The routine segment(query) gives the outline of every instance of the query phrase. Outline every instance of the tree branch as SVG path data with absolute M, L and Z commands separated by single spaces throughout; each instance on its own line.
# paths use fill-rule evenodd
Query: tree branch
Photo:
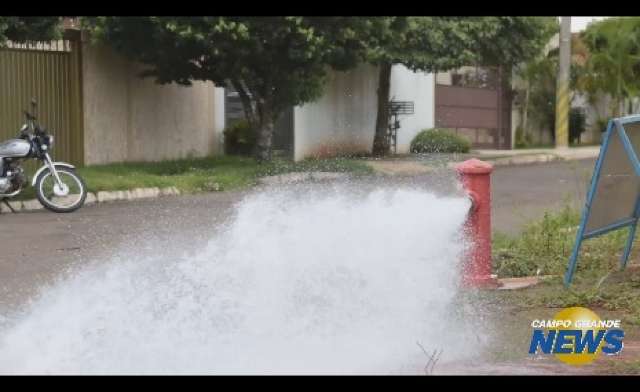
M 419 342 L 415 342 L 421 349 L 425 355 L 428 359 L 428 360 L 424 368 L 425 375 L 431 375 L 435 367 L 441 356 L 443 351 L 442 349 L 438 350 L 436 349 L 433 353 L 429 354 Z
M 235 79 L 231 79 L 231 84 L 238 93 L 241 101 L 243 105 L 243 109 L 248 122 L 254 128 L 257 124 L 257 120 L 252 98 L 249 94 L 244 83 L 239 80 Z

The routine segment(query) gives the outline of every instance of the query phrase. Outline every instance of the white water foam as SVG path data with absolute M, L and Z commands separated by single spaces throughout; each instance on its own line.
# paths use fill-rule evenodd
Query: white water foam
M 121 256 L 84 270 L 43 291 L 41 296 L 0 333 L 0 373 L 145 374 L 149 373 L 284 374 L 337 374 L 419 372 L 426 359 L 416 342 L 429 350 L 443 349 L 443 359 L 457 360 L 476 354 L 478 344 L 463 320 L 456 317 L 452 307 L 459 280 L 458 264 L 462 253 L 461 229 L 470 204 L 462 197 L 441 198 L 416 189 L 378 190 L 362 195 L 339 192 L 301 192 L 295 189 L 256 193 L 241 202 L 226 229 L 201 248 L 176 258 L 141 250 L 135 257 Z

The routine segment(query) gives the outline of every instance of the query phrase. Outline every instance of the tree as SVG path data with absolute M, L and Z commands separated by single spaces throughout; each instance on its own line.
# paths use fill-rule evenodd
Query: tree
M 617 117 L 625 113 L 624 102 L 638 95 L 640 91 L 640 17 L 621 17 L 619 18 L 610 18 L 590 24 L 580 37 L 589 51 L 583 75 L 578 86 L 580 90 L 592 95 L 601 92 L 609 95 L 612 99 L 612 114 Z
M 384 155 L 388 150 L 386 135 L 389 116 L 387 106 L 389 99 L 391 68 L 395 64 L 403 64 L 413 71 L 434 72 L 446 71 L 465 65 L 502 65 L 507 67 L 507 75 L 513 65 L 538 54 L 546 44 L 554 32 L 553 18 L 517 17 L 389 17 L 386 24 L 387 28 L 386 33 L 376 38 L 378 42 L 370 44 L 368 61 L 379 66 L 378 111 L 373 148 L 374 155 Z
M 194 80 L 211 81 L 220 86 L 231 85 L 239 94 L 247 120 L 257 133 L 256 158 L 261 161 L 270 160 L 274 123 L 283 111 L 292 106 L 312 101 L 321 95 L 328 69 L 346 70 L 357 65 L 364 57 L 368 44 L 377 42 L 375 37 L 383 21 L 367 18 L 333 17 L 97 17 L 84 19 L 84 25 L 92 32 L 95 39 L 109 44 L 126 56 L 148 66 L 141 76 L 153 76 L 158 83 L 176 83 L 188 85 Z
M 517 71 L 524 81 L 524 95 L 522 112 L 523 118 L 522 127 L 524 133 L 528 131 L 528 120 L 531 116 L 544 130 L 548 131 L 552 141 L 555 141 L 555 132 L 557 76 L 559 64 L 559 51 L 556 47 L 544 56 L 539 56 L 519 66 Z M 577 57 L 573 55 L 570 70 L 570 103 L 574 99 L 576 87 L 583 76 L 583 70 Z M 578 47 L 573 45 L 572 52 Z
M 62 21 L 62 17 L 52 16 L 23 17 L 17 16 L 0 16 L 0 47 L 4 46 L 7 40 L 18 42 L 49 40 L 60 37 L 60 28 Z

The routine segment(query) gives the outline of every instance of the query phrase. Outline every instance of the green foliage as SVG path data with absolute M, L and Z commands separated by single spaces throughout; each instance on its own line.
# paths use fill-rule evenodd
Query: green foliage
M 518 126 L 516 129 L 515 136 L 515 147 L 518 148 L 525 148 L 529 147 L 532 143 L 531 136 L 527 133 L 524 132 L 522 127 Z
M 604 309 L 608 312 L 620 312 L 622 321 L 627 325 L 640 326 L 640 270 L 636 267 L 629 267 L 624 271 L 615 271 L 599 276 L 593 276 L 576 280 L 568 289 L 564 287 L 561 277 L 547 279 L 537 286 L 521 293 L 513 293 L 511 299 L 521 306 L 534 308 L 542 306 L 557 308 L 576 306 L 594 307 Z
M 545 56 L 540 56 L 535 58 L 519 67 L 517 71 L 524 80 L 526 84 L 525 90 L 517 93 L 525 96 L 527 88 L 529 91 L 528 103 L 526 106 L 529 115 L 532 120 L 536 121 L 541 128 L 548 131 L 551 136 L 552 140 L 555 140 L 555 131 L 557 75 L 559 64 L 558 59 L 559 51 L 556 49 L 551 51 Z M 583 76 L 583 69 L 577 63 L 572 63 L 570 69 L 570 90 L 572 91 L 577 88 Z M 573 93 L 570 95 L 570 102 L 574 97 Z M 579 126 L 576 131 L 581 128 Z
M 148 65 L 142 76 L 152 76 L 160 83 L 175 82 L 188 85 L 194 80 L 209 80 L 220 86 L 232 85 L 240 96 L 247 119 L 258 134 L 257 152 L 260 159 L 271 159 L 271 139 L 274 123 L 283 111 L 290 107 L 312 101 L 321 95 L 328 69 L 333 68 L 345 70 L 355 66 L 363 59 L 367 50 L 367 37 L 376 37 L 377 28 L 382 20 L 348 17 L 311 17 L 281 16 L 257 17 L 205 16 L 173 17 L 140 16 L 136 17 L 98 17 L 84 18 L 83 23 L 93 34 L 95 40 L 108 43 L 128 57 Z
M 528 107 L 531 118 L 539 123 L 542 128 L 547 130 L 553 137 L 555 134 L 555 108 L 558 61 L 557 56 L 552 55 L 537 59 L 525 65 L 524 76 L 530 90 L 529 95 L 529 103 Z
M 321 95 L 328 67 L 346 71 L 365 60 L 375 64 L 401 63 L 414 70 L 431 71 L 449 69 L 472 63 L 493 62 L 509 63 L 518 61 L 537 51 L 547 40 L 548 29 L 544 18 L 518 17 L 192 17 L 90 17 L 83 22 L 93 33 L 94 39 L 109 43 L 120 52 L 147 65 L 144 76 L 154 76 L 159 83 L 174 82 L 188 84 L 193 80 L 210 80 L 221 86 L 231 84 L 240 94 L 248 120 L 258 132 L 258 150 L 269 149 L 268 142 L 273 123 L 286 108 L 312 101 Z
M 425 129 L 418 133 L 411 142 L 410 151 L 414 153 L 467 153 L 471 146 L 470 142 L 466 139 L 453 133 L 443 129 Z
M 256 143 L 256 134 L 254 130 L 246 120 L 240 120 L 229 126 L 223 131 L 224 137 L 224 148 L 226 154 L 237 155 L 250 155 L 253 153 Z
M 569 116 L 569 132 L 570 142 L 575 143 L 580 140 L 580 136 L 586 129 L 586 116 L 584 112 L 581 108 L 571 108 Z
M 566 206 L 560 213 L 554 214 L 546 213 L 541 221 L 530 224 L 518 237 L 511 237 L 498 233 L 494 234 L 493 245 L 493 259 L 495 271 L 500 277 L 504 277 L 560 274 L 564 273 L 574 243 L 579 222 L 579 214 L 575 211 Z M 600 237 L 593 238 L 583 242 L 577 275 L 583 276 L 603 276 L 618 264 L 618 256 L 623 247 L 627 231 L 619 230 Z
M 8 40 L 18 42 L 47 40 L 51 40 L 59 37 L 62 18 L 55 16 L 0 16 L 0 48 Z
M 472 51 L 477 63 L 488 65 L 499 65 L 512 66 L 539 56 L 543 49 L 555 33 L 559 31 L 559 25 L 556 17 L 544 17 L 499 16 L 495 17 L 475 17 L 469 18 L 473 24 L 470 35 L 472 44 Z
M 581 90 L 591 95 L 600 92 L 610 95 L 613 99 L 612 115 L 617 117 L 624 114 L 623 100 L 636 96 L 640 93 L 640 17 L 618 17 L 605 19 L 590 24 L 583 33 L 581 38 L 589 52 L 585 66 L 584 76 L 579 86 Z
M 382 31 L 370 39 L 367 45 L 369 49 L 368 56 L 369 61 L 375 64 L 384 63 L 396 63 L 403 64 L 413 70 L 433 72 L 450 70 L 465 65 L 513 65 L 538 55 L 558 28 L 554 17 L 427 17 L 420 17 L 396 17 L 374 18 L 379 20 L 377 26 Z
M 252 158 L 236 156 L 216 156 L 212 157 L 184 159 L 156 162 L 137 162 L 87 166 L 77 169 L 84 179 L 90 192 L 121 190 L 128 190 L 140 187 L 166 187 L 175 186 L 183 193 L 193 193 L 207 191 L 218 191 L 238 189 L 255 184 L 259 177 L 292 172 L 320 171 L 343 172 L 358 174 L 367 174 L 373 171 L 364 161 L 352 159 L 311 159 L 298 162 L 275 158 L 271 162 L 259 164 Z M 29 187 L 19 195 L 20 199 L 34 199 L 33 188 Z M 31 177 L 34 173 L 28 173 Z
M 541 307 L 558 308 L 577 306 L 596 308 L 601 317 L 606 317 L 604 313 L 615 312 L 626 326 L 640 326 L 640 268 L 630 266 L 624 271 L 613 271 L 601 275 L 578 279 L 568 288 L 564 287 L 561 277 L 546 278 L 536 286 L 523 290 L 505 290 L 498 294 L 501 300 L 522 309 L 530 308 L 537 309 Z
M 603 133 L 605 132 L 609 121 L 607 118 L 598 118 L 595 122 L 594 126 L 598 132 Z
M 368 61 L 380 66 L 380 86 L 389 86 L 390 72 L 384 72 L 393 64 L 402 64 L 414 71 L 434 72 L 451 70 L 466 65 L 504 65 L 507 69 L 505 74 L 510 75 L 510 66 L 534 57 L 540 52 L 557 29 L 557 21 L 552 17 L 422 17 L 396 17 L 370 18 L 378 21 L 380 29 L 376 35 L 365 36 L 368 42 Z M 374 154 L 384 154 L 387 147 L 385 140 L 388 118 L 386 105 L 389 100 L 389 87 L 379 88 L 378 111 L 373 148 Z

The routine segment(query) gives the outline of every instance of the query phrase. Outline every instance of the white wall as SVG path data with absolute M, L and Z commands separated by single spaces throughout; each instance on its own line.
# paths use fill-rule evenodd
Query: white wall
M 421 72 L 414 72 L 401 65 L 397 65 L 392 68 L 390 97 L 395 100 L 400 101 L 414 101 L 414 114 L 400 116 L 400 123 L 401 127 L 398 131 L 397 148 L 397 153 L 409 153 L 411 141 L 417 133 L 426 128 L 433 128 L 435 123 L 435 75 Z
M 314 102 L 296 107 L 294 111 L 294 159 L 299 160 L 308 157 L 330 156 L 347 153 L 371 152 L 373 141 L 377 111 L 378 68 L 370 65 L 362 65 L 348 72 L 331 72 L 323 97 Z M 394 66 L 392 70 L 390 96 L 398 100 L 414 101 L 414 115 L 400 117 L 401 127 L 398 133 L 398 153 L 407 153 L 412 139 L 421 129 L 434 127 L 434 101 L 435 81 L 434 74 L 414 73 L 403 66 Z
M 83 48 L 83 90 L 85 146 L 85 164 L 92 164 L 129 161 L 156 161 L 208 155 L 218 152 L 221 139 L 217 136 L 222 130 L 224 116 L 219 114 L 215 108 L 223 105 L 223 96 L 211 82 L 196 82 L 190 87 L 172 85 L 158 85 L 151 79 L 142 79 L 137 76 L 142 68 L 126 60 L 107 47 L 87 44 Z
M 224 154 L 224 137 L 223 132 L 226 125 L 225 122 L 225 89 L 223 88 L 216 87 L 214 93 L 214 106 L 213 110 L 214 116 L 214 124 L 215 138 L 217 142 L 216 145 L 217 145 L 215 153 L 220 154 Z
M 332 72 L 326 85 L 324 94 L 318 101 L 295 107 L 294 112 L 294 159 L 298 160 L 308 157 L 329 156 L 344 153 L 370 152 L 372 147 L 377 109 L 377 68 L 370 65 L 362 65 L 355 69 L 347 72 Z

